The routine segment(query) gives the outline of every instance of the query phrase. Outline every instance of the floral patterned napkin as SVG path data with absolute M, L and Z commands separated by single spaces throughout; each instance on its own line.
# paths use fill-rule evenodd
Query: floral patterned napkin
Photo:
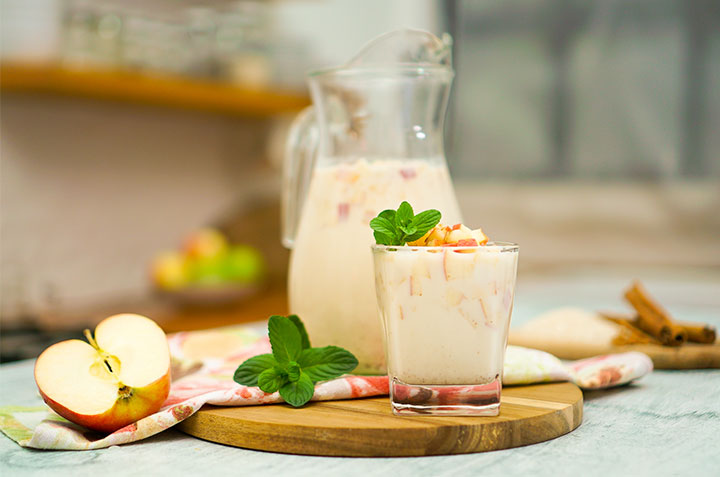
M 264 404 L 283 402 L 278 393 L 266 394 L 257 388 L 238 385 L 231 378 L 238 365 L 251 356 L 271 352 L 267 337 L 246 326 L 234 326 L 212 330 L 177 333 L 168 338 L 173 361 L 173 382 L 170 394 L 162 409 L 156 413 L 105 436 L 93 432 L 69 422 L 43 406 L 36 407 L 0 406 L 0 430 L 21 446 L 39 449 L 72 450 L 91 450 L 137 441 L 151 436 L 171 427 L 192 415 L 205 404 L 236 406 Z M 642 353 L 631 353 L 603 356 L 565 364 L 555 357 L 545 352 L 508 345 L 503 380 L 505 385 L 526 384 L 556 381 L 572 381 L 584 389 L 599 389 L 623 385 L 652 371 L 652 361 Z M 318 401 L 360 398 L 388 394 L 388 376 L 347 376 L 317 384 L 313 400 Z

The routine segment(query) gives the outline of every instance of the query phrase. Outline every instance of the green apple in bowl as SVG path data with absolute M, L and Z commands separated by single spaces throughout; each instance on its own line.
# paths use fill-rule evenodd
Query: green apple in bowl
M 265 262 L 261 252 L 252 246 L 244 245 L 236 245 L 231 248 L 223 261 L 223 270 L 225 278 L 229 281 L 239 283 L 250 284 L 259 282 L 265 273 Z
M 36 384 L 43 399 L 53 410 L 70 421 L 103 433 L 110 433 L 158 411 L 168 396 L 170 388 L 170 356 L 165 334 L 155 322 L 141 315 L 121 314 L 104 319 L 96 328 L 94 337 L 86 330 L 87 343 L 78 339 L 60 342 L 47 348 L 37 359 L 34 372 Z

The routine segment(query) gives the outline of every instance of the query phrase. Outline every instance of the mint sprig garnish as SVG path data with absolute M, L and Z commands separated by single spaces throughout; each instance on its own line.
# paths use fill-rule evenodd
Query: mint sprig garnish
M 411 206 L 408 202 L 403 201 L 397 210 L 388 209 L 383 211 L 370 221 L 370 226 L 373 230 L 375 239 L 377 244 L 386 245 L 402 245 L 419 239 L 439 223 L 441 218 L 441 214 L 438 210 L 432 209 L 427 210 L 415 215 Z
M 274 315 L 269 318 L 268 331 L 273 354 L 264 354 L 249 358 L 236 369 L 233 380 L 239 384 L 247 386 L 257 386 L 266 393 L 273 393 L 279 391 L 281 397 L 292 406 L 301 407 L 313 397 L 315 382 L 334 379 L 355 369 L 358 363 L 354 355 L 345 349 L 334 346 L 312 348 L 305 326 L 297 315 L 283 316 Z

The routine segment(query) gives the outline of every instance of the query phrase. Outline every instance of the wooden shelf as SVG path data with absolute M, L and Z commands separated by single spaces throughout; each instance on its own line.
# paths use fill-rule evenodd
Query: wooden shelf
M 128 103 L 153 105 L 172 108 L 250 117 L 265 117 L 283 113 L 296 112 L 310 104 L 309 97 L 299 93 L 267 89 L 254 89 L 217 82 L 158 74 L 154 75 L 124 71 L 72 70 L 53 65 L 39 65 L 4 63 L 0 66 L 0 90 L 3 94 L 10 92 L 77 97 Z

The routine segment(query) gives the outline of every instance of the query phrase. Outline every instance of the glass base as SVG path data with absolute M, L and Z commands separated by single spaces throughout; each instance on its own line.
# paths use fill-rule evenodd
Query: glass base
M 469 416 L 495 416 L 499 414 L 501 390 L 501 382 L 499 378 L 485 384 L 455 385 L 415 385 L 405 383 L 393 377 L 390 383 L 390 398 L 394 415 L 436 415 Z

